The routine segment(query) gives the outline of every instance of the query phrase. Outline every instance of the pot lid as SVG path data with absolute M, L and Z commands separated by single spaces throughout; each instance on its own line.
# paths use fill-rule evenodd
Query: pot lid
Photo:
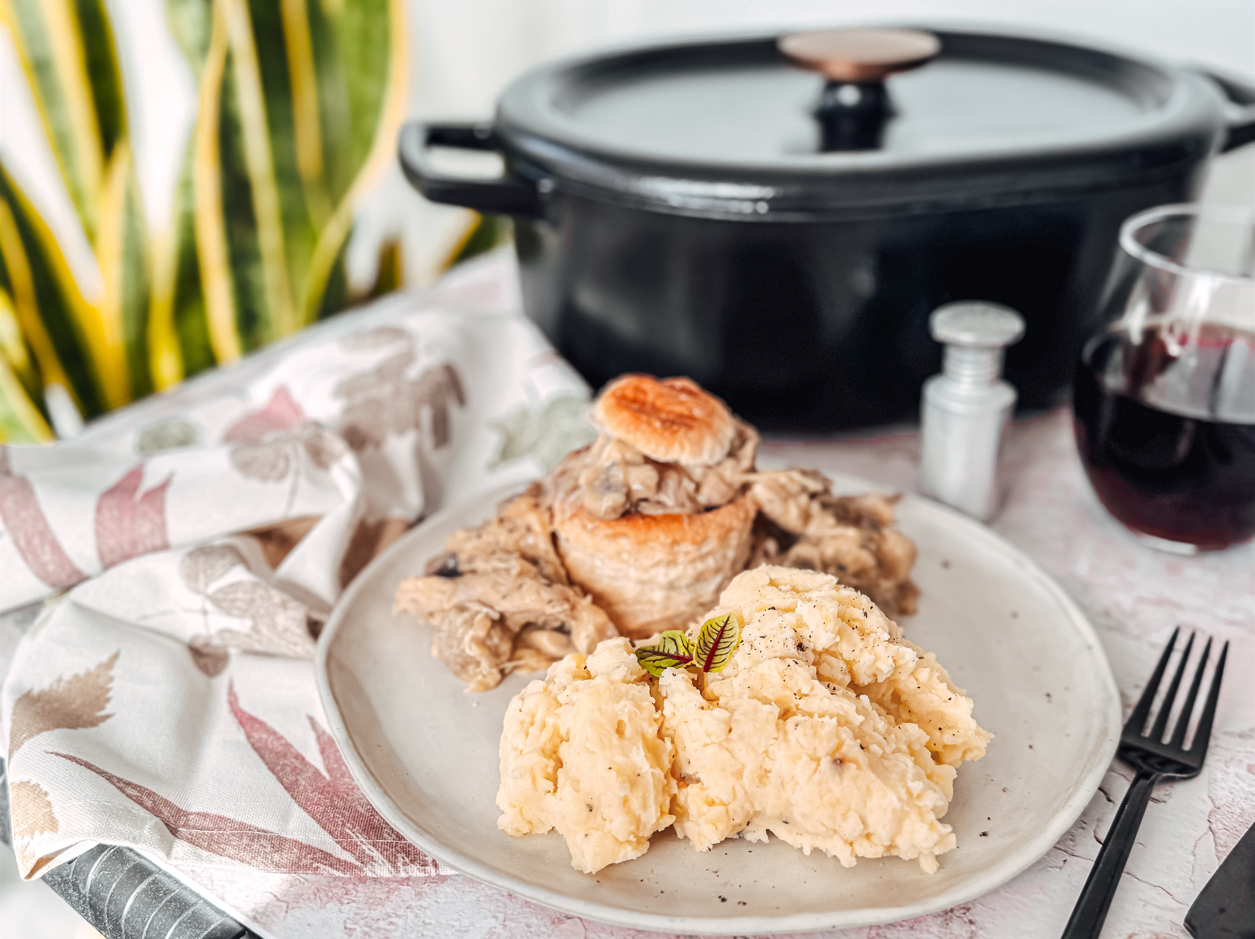
M 499 106 L 495 130 L 519 173 L 550 177 L 555 185 L 597 197 L 687 214 L 729 217 L 799 216 L 912 206 L 920 210 L 1033 201 L 1067 190 L 1130 184 L 1138 177 L 1180 171 L 1182 163 L 1200 159 L 1217 145 L 1224 125 L 1220 99 L 1203 78 L 1183 70 L 1064 42 L 988 33 L 929 30 L 894 39 L 894 30 L 865 30 L 862 44 L 843 34 L 829 42 L 838 61 L 825 65 L 823 33 L 651 46 L 559 63 L 531 71 L 506 89 Z M 869 71 L 844 68 L 839 56 L 858 56 L 858 48 L 872 48 L 878 64 Z M 893 75 L 896 41 L 905 72 Z M 935 37 L 932 59 L 921 37 Z

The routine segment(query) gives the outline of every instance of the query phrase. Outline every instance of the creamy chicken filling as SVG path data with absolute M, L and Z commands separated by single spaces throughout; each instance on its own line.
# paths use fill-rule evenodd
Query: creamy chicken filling
M 828 478 L 814 470 L 755 471 L 759 434 L 739 420 L 728 453 L 712 466 L 657 462 L 622 440 L 604 434 L 592 445 L 569 455 L 548 479 L 503 505 L 494 520 L 450 535 L 446 553 L 429 563 L 426 577 L 408 579 L 397 592 L 397 609 L 422 616 L 436 626 L 432 651 L 475 691 L 495 687 L 511 670 L 538 670 L 574 651 L 587 652 L 617 632 L 610 618 L 570 577 L 553 543 L 552 506 L 558 500 L 578 500 L 593 519 L 610 520 L 629 514 L 693 514 L 724 506 L 748 490 L 760 509 L 749 568 L 769 564 L 822 571 L 867 594 L 891 616 L 915 612 L 917 589 L 909 579 L 916 547 L 892 525 L 895 499 L 876 494 L 852 497 L 833 496 Z
M 556 475 L 565 496 L 573 488 L 590 517 L 606 521 L 632 513 L 649 515 L 670 514 L 694 514 L 729 503 L 744 490 L 753 467 L 759 436 L 750 425 L 739 422 L 726 457 L 712 465 L 665 463 L 653 460 L 627 442 L 604 434 L 591 446 L 570 455 Z
M 890 616 L 915 613 L 918 590 L 909 578 L 916 556 L 915 545 L 892 525 L 896 498 L 874 493 L 857 496 L 835 496 L 828 479 L 814 470 L 793 469 L 755 474 L 750 493 L 760 507 L 760 518 L 749 568 L 767 564 L 821 571 L 837 577 L 840 581 L 869 595 Z

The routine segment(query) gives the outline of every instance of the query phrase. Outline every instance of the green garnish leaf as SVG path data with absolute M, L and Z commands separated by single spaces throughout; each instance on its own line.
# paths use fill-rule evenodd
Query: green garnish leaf
M 706 672 L 717 672 L 725 667 L 740 644 L 741 634 L 741 624 L 738 617 L 734 612 L 710 619 L 703 624 L 695 644 L 693 654 L 693 661 Z
M 678 630 L 668 630 L 661 633 L 660 640 L 656 648 L 662 652 L 693 658 L 693 644 L 685 632 Z
M 703 625 L 696 643 L 681 630 L 669 630 L 662 632 L 656 645 L 636 649 L 635 654 L 641 666 L 653 676 L 660 677 L 666 668 L 683 668 L 694 664 L 708 672 L 723 669 L 740 643 L 740 621 L 735 613 L 709 620 Z
M 693 660 L 692 656 L 676 652 L 663 651 L 659 646 L 637 648 L 634 653 L 642 667 L 653 676 L 660 677 L 666 668 L 682 668 L 692 664 Z

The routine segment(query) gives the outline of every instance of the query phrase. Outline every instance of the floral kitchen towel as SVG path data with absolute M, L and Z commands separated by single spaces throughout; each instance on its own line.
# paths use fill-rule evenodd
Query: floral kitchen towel
M 107 418 L 74 441 L 48 448 L 0 448 L 0 611 L 49 597 L 38 622 L 22 640 L 1 696 L 14 839 L 22 874 L 33 877 L 74 846 L 95 841 L 128 844 L 167 858 L 250 866 L 270 871 L 413 875 L 433 868 L 363 800 L 322 723 L 312 664 L 316 633 L 344 586 L 372 555 L 425 513 L 504 483 L 532 479 L 592 435 L 582 416 L 589 389 L 518 312 L 516 299 L 493 294 L 508 258 L 485 260 L 426 296 L 393 298 L 304 334 L 293 343 Z

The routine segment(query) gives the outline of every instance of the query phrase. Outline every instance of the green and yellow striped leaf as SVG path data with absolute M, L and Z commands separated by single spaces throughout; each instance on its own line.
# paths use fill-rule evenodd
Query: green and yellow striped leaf
M 124 141 L 113 152 L 102 193 L 96 254 L 104 286 L 103 297 L 95 309 L 99 318 L 102 347 L 95 351 L 97 368 L 110 407 L 154 391 L 149 353 L 149 271 L 147 235 L 130 146 Z
M 53 439 L 54 435 L 41 410 L 42 394 L 42 383 L 32 355 L 21 332 L 12 300 L 7 291 L 0 289 L 0 443 L 42 443 Z
M 21 373 L 22 368 L 11 359 L 15 349 L 20 349 L 19 356 L 25 357 L 25 347 L 19 335 L 15 344 L 5 317 L 13 312 L 7 294 L 0 290 L 0 444 L 17 443 L 42 443 L 52 440 L 54 436 L 47 422 L 35 402 L 35 395 Z
M 402 88 L 406 63 L 404 51 L 405 31 L 401 2 L 380 0 L 350 3 L 309 0 L 309 9 L 319 13 L 311 18 L 318 70 L 321 112 L 326 126 L 344 130 L 321 136 L 329 168 L 326 181 L 334 203 L 340 201 L 358 181 L 364 166 L 368 178 L 394 157 L 395 137 L 403 104 Z
M 54 436 L 44 417 L 33 403 L 5 357 L 0 354 L 0 444 L 19 443 L 44 443 L 53 440 Z
M 33 400 L 40 400 L 42 393 L 42 381 L 18 321 L 11 297 L 6 290 L 0 288 L 0 355 L 4 356 L 16 376 Z
M 203 70 L 211 39 L 214 0 L 166 0 L 166 16 L 171 32 L 198 78 Z
M 216 362 L 226 362 L 315 321 L 343 292 L 342 254 L 351 227 L 354 197 L 375 163 L 389 159 L 403 91 L 401 0 L 363 0 L 343 5 L 314 0 L 216 0 L 203 66 L 192 170 L 193 226 L 208 336 Z
M 97 377 L 97 361 L 107 361 L 106 341 L 100 316 L 83 298 L 64 257 L 49 229 L 8 173 L 0 163 L 0 286 L 10 297 L 17 322 L 31 350 L 43 382 L 63 384 L 85 416 L 93 416 L 122 401 L 111 398 Z
M 183 379 L 214 366 L 216 362 L 209 334 L 196 240 L 194 177 L 196 142 L 194 138 L 187 149 L 175 199 L 175 212 L 171 229 L 155 242 L 153 252 L 153 286 L 149 325 L 149 342 L 151 369 L 155 387 L 159 390 L 173 386 Z
M 351 301 L 343 264 L 358 194 L 391 158 L 405 90 L 403 0 L 166 0 L 169 24 L 200 78 L 198 117 L 179 186 L 172 228 L 154 241 L 145 227 L 113 34 L 104 0 L 0 0 L 0 16 L 10 28 L 65 183 L 100 268 L 104 292 L 97 303 L 86 302 L 48 228 L 8 174 L 0 166 L 0 292 L 0 349 L 9 385 L 17 381 L 38 416 L 45 384 L 64 385 L 86 418 L 243 354 L 343 308 Z M 33 438 L 42 432 L 28 408 L 6 405 L 5 427 L 22 425 Z M 394 250 L 380 287 L 394 286 L 400 262 Z
M 0 0 L 0 18 L 8 25 L 69 195 L 89 240 L 95 242 L 98 225 L 98 201 L 115 147 L 124 140 L 127 130 L 127 117 L 113 32 L 103 0 Z
M 404 276 L 401 242 L 396 239 L 387 239 L 379 248 L 375 277 L 370 284 L 353 289 L 349 286 L 345 264 L 347 242 L 343 245 L 323 294 L 322 305 L 318 315 L 319 319 L 334 315 L 350 307 L 366 303 L 400 289 Z

